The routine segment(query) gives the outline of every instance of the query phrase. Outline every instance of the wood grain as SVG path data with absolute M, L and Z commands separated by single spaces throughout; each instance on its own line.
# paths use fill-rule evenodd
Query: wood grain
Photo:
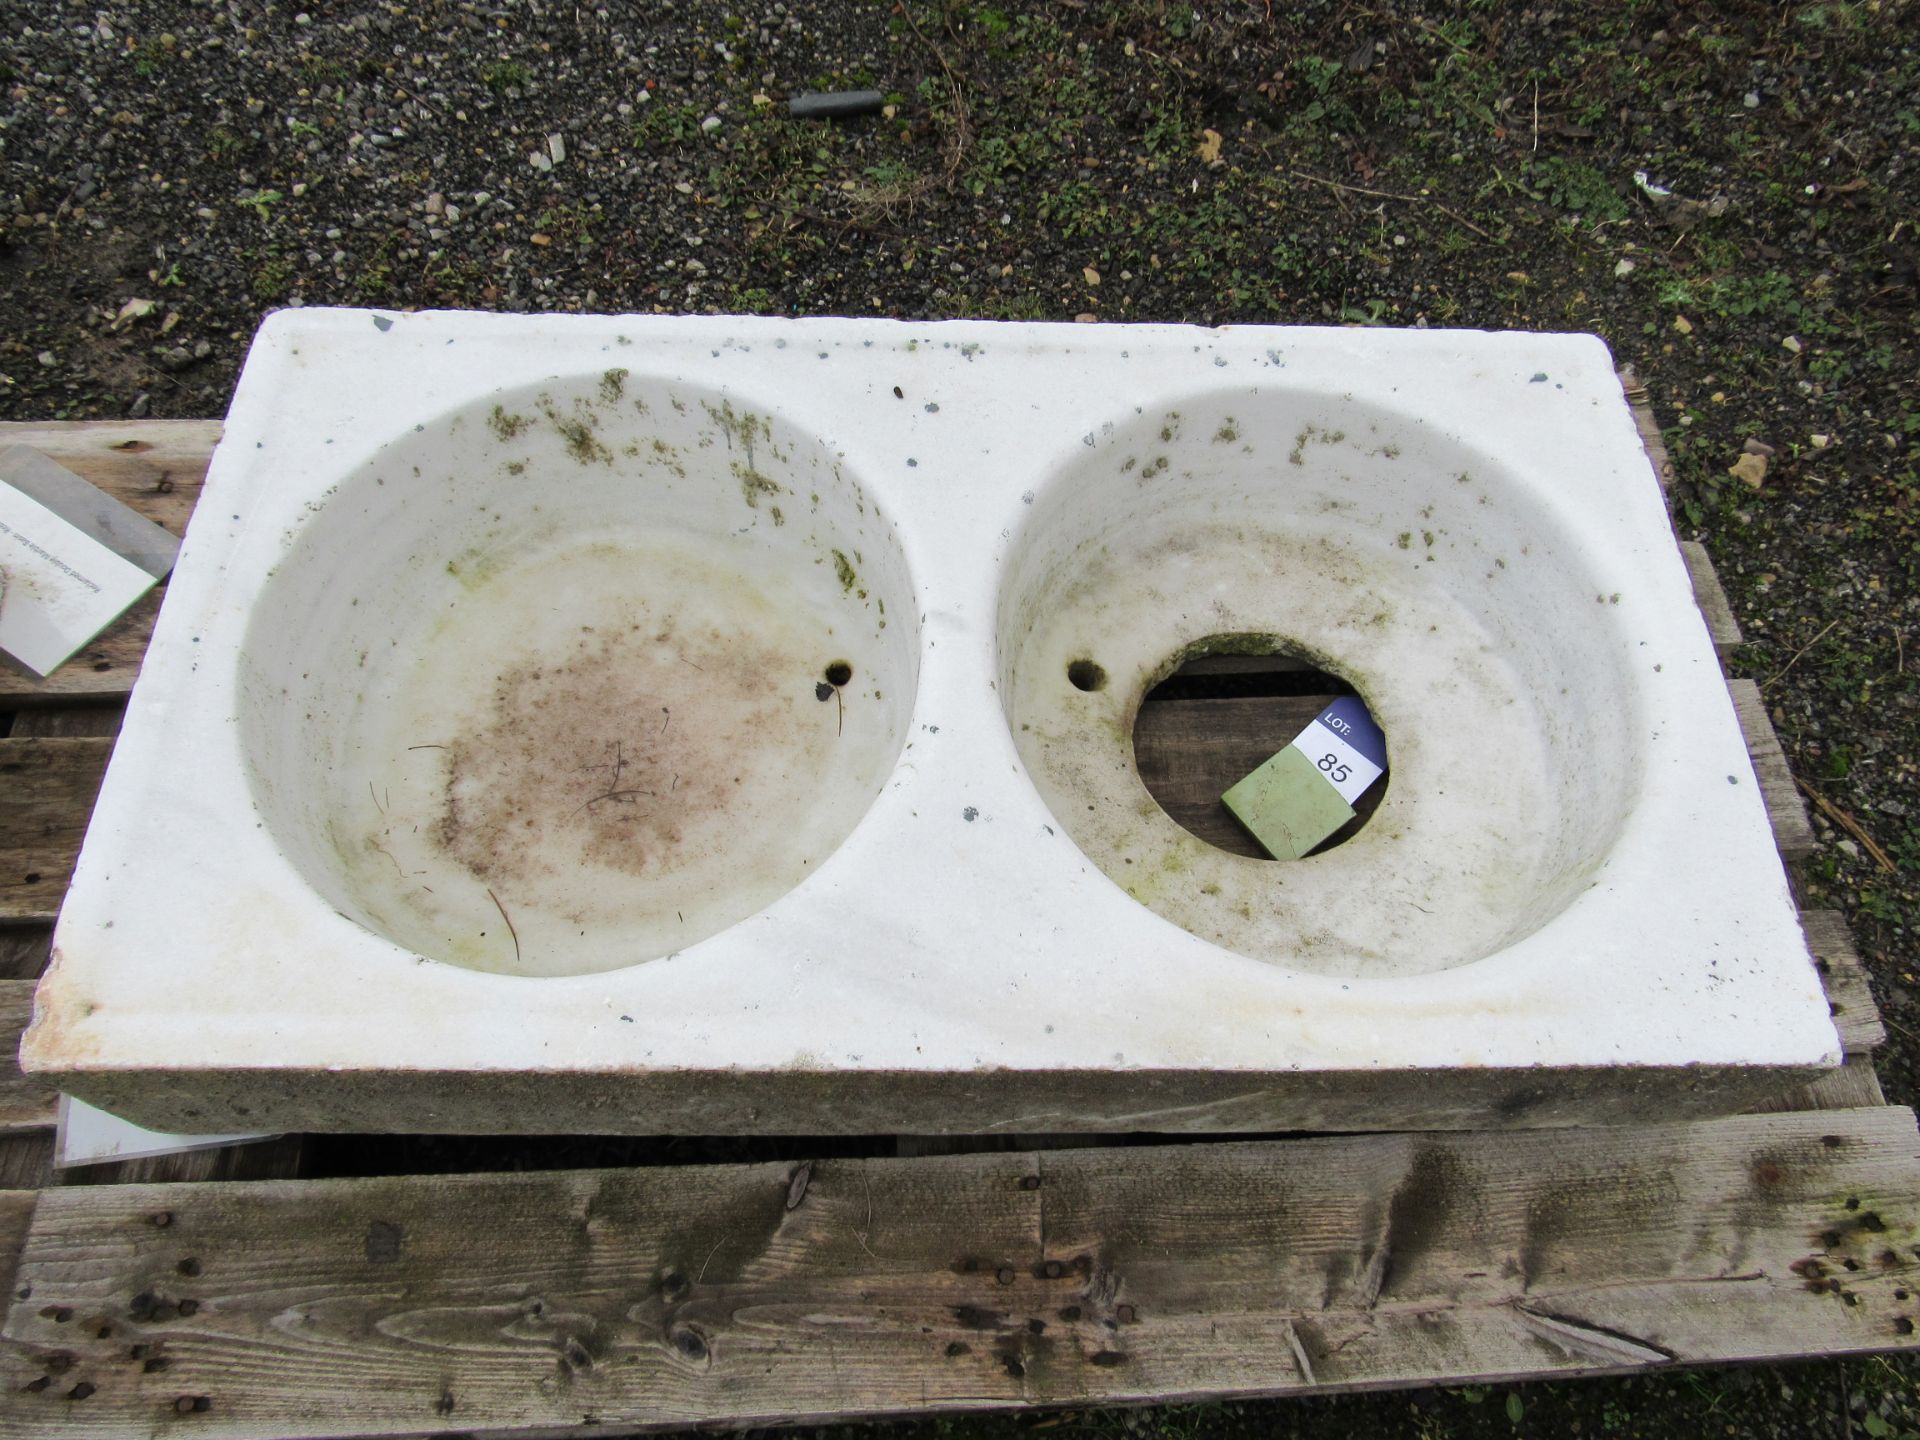
M 1264 859 L 1270 857 L 1226 807 L 1220 797 L 1231 786 L 1286 746 L 1337 696 L 1331 691 L 1322 694 L 1149 701 L 1141 707 L 1134 729 L 1135 762 L 1146 788 L 1171 818 L 1208 843 L 1235 854 Z M 1384 799 L 1391 780 L 1371 786 L 1355 804 L 1355 818 L 1328 840 L 1328 845 L 1342 843 L 1363 827 Z
M 1652 470 L 1663 492 L 1670 489 L 1674 476 L 1673 466 L 1661 431 L 1651 405 L 1649 392 L 1629 367 L 1619 372 L 1624 394 Z
M 38 1197 L 31 1189 L 0 1188 L 0 1294 L 13 1295 L 17 1264 L 25 1243 Z
M 112 739 L 96 738 L 32 738 L 0 740 L 0 922 L 52 921 L 58 913 L 113 744 Z
M 223 422 L 210 420 L 142 420 L 138 421 L 0 422 L 0 445 L 24 444 L 39 450 L 175 534 L 181 536 L 199 495 Z
M 14 714 L 8 738 L 116 737 L 124 717 L 124 698 L 100 702 L 42 707 L 20 710 Z
M 1841 1111 L 1858 1108 L 1885 1106 L 1886 1100 L 1871 1060 L 1864 1056 L 1848 1056 L 1841 1067 L 1807 1084 L 1795 1087 L 1751 1108 L 1753 1113 L 1769 1113 L 1789 1111 Z
M 1798 863 L 1812 854 L 1815 845 L 1812 829 L 1796 788 L 1787 761 L 1768 716 L 1757 684 L 1751 680 L 1735 679 L 1728 682 L 1737 715 L 1763 797 L 1778 849 L 1785 861 Z
M 1142 705 L 1134 729 L 1135 762 L 1146 788 L 1174 820 L 1212 845 L 1236 854 L 1266 859 L 1266 853 L 1219 799 L 1226 789 L 1285 747 L 1332 699 L 1331 695 L 1155 701 Z
M 50 954 L 52 927 L 44 922 L 0 926 L 0 979 L 16 979 L 33 980 L 42 972 Z
M 52 1166 L 54 1135 L 51 1128 L 0 1134 L 0 1190 L 36 1190 L 56 1183 L 56 1173 Z M 11 1265 L 14 1255 L 0 1257 L 0 1269 Z
M 1696 602 L 1701 612 L 1716 652 L 1724 659 L 1744 642 L 1741 630 L 1705 546 L 1696 541 L 1678 541 L 1678 547 L 1692 583 Z
M 17 1059 L 17 1039 L 31 1018 L 35 982 L 31 980 L 0 980 L 0 1042 L 8 1046 L 7 1054 L 0 1056 L 0 1132 L 45 1126 L 53 1123 L 57 1101 L 57 1093 L 21 1073 Z
M 1866 1055 L 1886 1041 L 1886 1030 L 1871 989 L 1868 973 L 1854 946 L 1846 922 L 1838 912 L 1824 910 L 1802 912 L 1801 920 L 1808 946 L 1816 960 L 1846 1055 Z
M 1588 1374 L 1737 1359 L 1911 1348 L 1920 1185 L 1912 1112 L 1884 1108 L 1620 1129 L 1446 1136 L 1417 1135 L 734 1167 L 45 1190 L 32 1211 L 0 1342 L 4 1435 L 147 1435 L 191 1419 L 192 1434 L 222 1437 L 400 1435 L 478 1429 L 504 1435 L 1122 1401 Z
M 70 1167 L 57 1172 L 56 1184 L 73 1185 L 165 1184 L 289 1179 L 299 1176 L 306 1152 L 306 1136 L 290 1135 L 220 1147 L 106 1163 Z

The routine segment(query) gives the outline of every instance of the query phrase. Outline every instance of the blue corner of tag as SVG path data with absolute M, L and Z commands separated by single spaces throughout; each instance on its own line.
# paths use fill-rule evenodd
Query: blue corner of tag
M 1383 733 L 1372 717 L 1364 702 L 1358 696 L 1343 696 L 1332 702 L 1317 718 L 1319 723 L 1343 738 L 1358 753 L 1383 770 L 1387 767 L 1387 752 Z

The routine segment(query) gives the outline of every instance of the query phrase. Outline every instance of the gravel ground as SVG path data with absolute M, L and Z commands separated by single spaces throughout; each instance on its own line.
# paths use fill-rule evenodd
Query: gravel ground
M 1844 910 L 1870 966 L 1894 1036 L 1880 1060 L 1890 1099 L 1912 1104 L 1920 1078 L 1920 695 L 1910 643 L 1920 594 L 1920 376 L 1915 331 L 1920 72 L 1907 0 L 1782 5 L 1638 0 L 1602 5 L 1165 3 L 1161 0 L 1067 0 L 1039 12 L 939 3 L 727 8 L 708 0 L 280 5 L 172 0 L 0 3 L 0 417 L 219 415 L 260 315 L 293 304 L 1475 326 L 1595 330 L 1650 384 L 1676 462 L 1681 525 L 1709 543 L 1749 640 L 1736 667 L 1757 680 L 1814 806 L 1820 848 L 1804 874 L 1807 902 Z M 1084 1415 L 1039 1422 L 1108 1435 L 1347 1434 L 1890 1435 L 1920 1428 L 1908 1369 L 1870 1361 L 1574 1385 Z M 797 90 L 870 86 L 887 94 L 885 114 L 833 123 L 790 120 L 782 102 Z M 906 1426 L 931 1434 L 1003 1433 L 1033 1420 Z

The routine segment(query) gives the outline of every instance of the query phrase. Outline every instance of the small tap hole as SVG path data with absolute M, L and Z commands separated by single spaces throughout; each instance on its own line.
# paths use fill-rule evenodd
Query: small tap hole
M 1067 677 L 1074 687 L 1084 692 L 1096 692 L 1104 688 L 1107 682 L 1107 674 L 1101 666 L 1089 659 L 1082 658 L 1071 661 L 1067 667 Z

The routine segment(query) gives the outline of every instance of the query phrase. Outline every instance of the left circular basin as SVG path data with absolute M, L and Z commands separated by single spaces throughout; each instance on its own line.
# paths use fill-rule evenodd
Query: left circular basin
M 432 418 L 386 445 L 317 501 L 253 603 L 239 668 L 240 735 L 255 801 L 279 850 L 338 911 L 417 955 L 473 969 L 544 977 L 608 971 L 679 951 L 763 909 L 816 871 L 860 821 L 898 759 L 917 681 L 917 629 L 908 568 L 891 524 L 821 438 L 742 396 L 614 369 L 487 396 Z

